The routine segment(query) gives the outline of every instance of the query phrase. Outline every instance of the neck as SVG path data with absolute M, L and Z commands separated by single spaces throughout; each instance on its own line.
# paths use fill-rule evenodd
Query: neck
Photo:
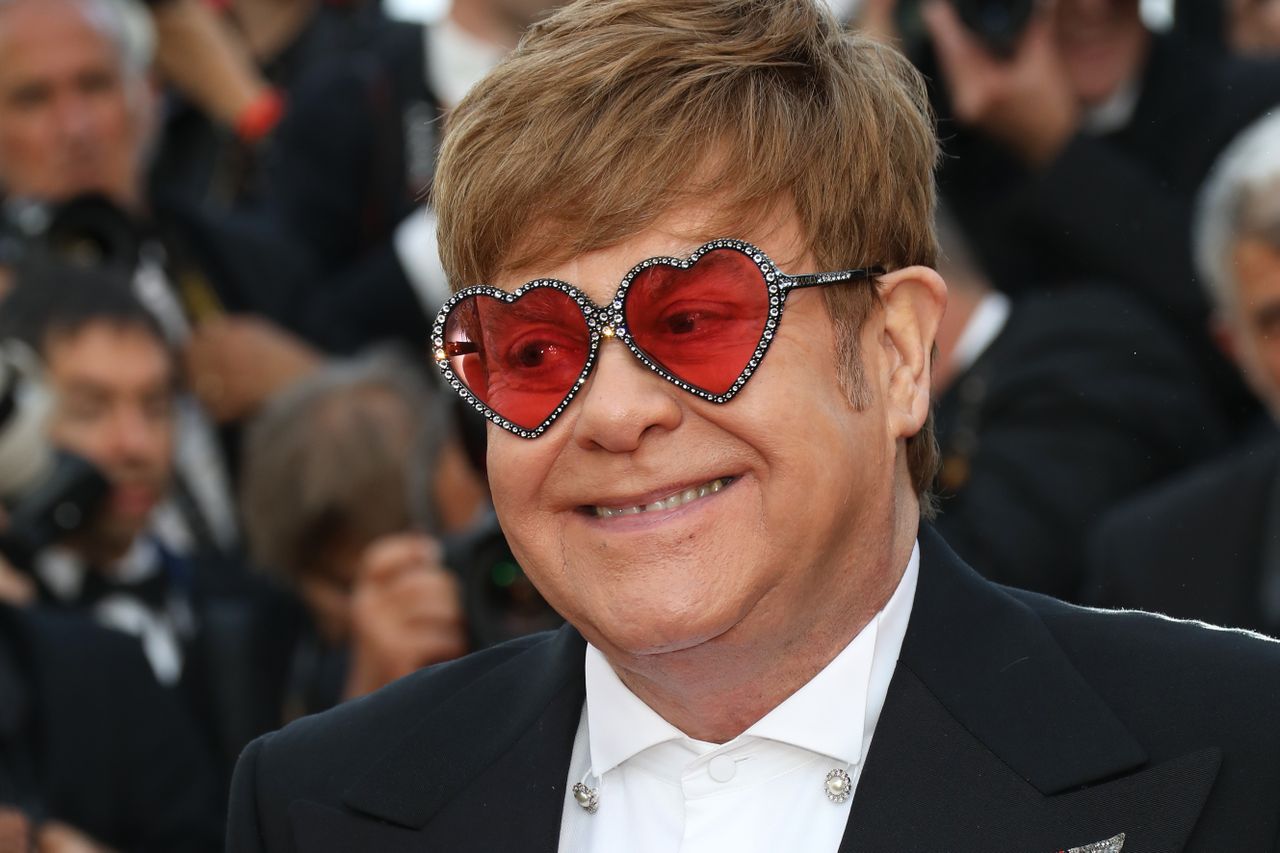
M 515 48 L 524 30 L 517 22 L 504 15 L 490 2 L 478 2 L 478 0 L 456 0 L 451 5 L 449 17 L 460 28 L 476 38 L 507 49 Z
M 907 493 L 897 495 L 891 512 L 895 519 L 886 531 L 861 543 L 859 564 L 841 578 L 838 587 L 844 595 L 824 595 L 802 613 L 789 613 L 791 630 L 762 631 L 748 623 L 751 617 L 722 636 L 690 649 L 640 658 L 621 656 L 603 650 L 626 687 L 658 714 L 693 739 L 722 744 L 737 737 L 816 676 L 861 632 L 890 599 L 909 561 L 919 526 L 919 503 L 908 487 Z

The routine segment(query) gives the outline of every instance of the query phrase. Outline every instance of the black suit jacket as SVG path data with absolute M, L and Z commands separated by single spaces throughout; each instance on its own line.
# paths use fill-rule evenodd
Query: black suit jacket
M 1215 624 L 1249 629 L 1280 636 L 1280 620 L 1267 616 L 1260 604 L 1265 549 L 1273 546 L 1280 532 L 1271 522 L 1275 490 L 1280 479 L 1280 440 L 1280 436 L 1263 445 L 1253 446 L 1191 473 L 1117 509 L 1101 523 L 1092 541 L 1091 576 L 1084 598 L 1091 603 L 1109 607 L 1135 607 Z
M 1181 341 L 1136 299 L 1106 289 L 1078 288 L 1016 297 L 1004 329 L 969 369 L 957 377 L 938 400 L 935 416 L 943 463 L 937 490 L 942 500 L 937 528 L 964 559 L 993 581 L 1065 598 L 1075 598 L 1084 581 L 1086 535 L 1109 508 L 1151 484 L 1208 456 L 1221 444 L 1225 429 L 1205 382 Z
M 1280 648 L 1251 638 L 1146 616 L 1083 610 L 1054 600 L 992 585 L 968 569 L 932 531 L 924 530 L 918 590 L 906 638 L 855 798 L 841 853 L 1030 853 L 1058 851 L 1126 833 L 1125 853 L 1189 851 L 1248 853 L 1275 850 L 1280 815 Z M 571 750 L 584 696 L 582 638 L 567 626 L 416 674 L 372 695 L 253 742 L 241 760 L 233 788 L 229 848 L 234 853 L 513 851 L 555 853 Z
M 37 821 L 58 819 L 122 853 L 204 853 L 221 849 L 219 796 L 197 735 L 173 697 L 156 683 L 136 642 L 74 616 L 0 605 L 0 776 L 0 802 L 15 805 Z

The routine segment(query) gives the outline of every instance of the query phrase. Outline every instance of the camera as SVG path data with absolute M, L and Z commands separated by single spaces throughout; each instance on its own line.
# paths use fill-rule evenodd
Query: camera
M 50 447 L 44 431 L 52 402 L 41 380 L 39 362 L 29 348 L 14 340 L 0 342 L 0 501 L 4 506 L 7 522 L 0 531 L 0 555 L 15 568 L 29 571 L 36 553 L 85 525 L 110 491 L 110 483 L 96 467 L 82 457 Z
M 526 575 L 513 555 L 497 522 L 496 516 L 490 509 L 478 523 L 464 533 L 443 539 L 445 563 L 458 573 L 462 589 L 462 598 L 473 648 L 483 648 L 527 634 L 559 627 L 565 620 L 548 605 Z
M 978 36 L 992 53 L 1005 58 L 1011 57 L 1014 53 L 1018 42 L 1030 21 L 1034 12 L 1035 0 L 952 0 L 963 23 Z
M 965 27 L 978 38 L 992 54 L 1007 59 L 1015 53 L 1017 45 L 1036 11 L 1037 0 L 949 0 Z M 920 12 L 923 0 L 905 0 L 898 3 L 895 12 L 896 26 L 903 39 L 904 47 L 909 56 L 918 57 L 927 42 L 927 33 Z
M 0 219 L 0 265 L 16 266 L 28 261 L 50 261 L 73 266 L 107 270 L 132 275 L 138 264 L 143 242 L 143 228 L 132 217 L 104 195 L 93 193 L 76 196 L 62 203 L 54 204 L 20 198 L 6 199 Z

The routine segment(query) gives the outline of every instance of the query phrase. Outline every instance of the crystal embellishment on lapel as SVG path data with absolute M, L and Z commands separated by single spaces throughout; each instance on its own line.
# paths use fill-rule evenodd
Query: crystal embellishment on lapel
M 1125 834 L 1121 833 L 1112 838 L 1072 848 L 1064 852 L 1066 853 L 1121 853 L 1125 839 Z
M 828 799 L 837 804 L 843 803 L 850 797 L 852 790 L 852 781 L 850 776 L 844 769 L 836 768 L 826 774 L 824 785 L 825 792 Z
M 588 814 L 594 814 L 598 810 L 599 804 L 599 795 L 597 789 L 589 787 L 580 781 L 573 786 L 572 791 L 575 800 Z

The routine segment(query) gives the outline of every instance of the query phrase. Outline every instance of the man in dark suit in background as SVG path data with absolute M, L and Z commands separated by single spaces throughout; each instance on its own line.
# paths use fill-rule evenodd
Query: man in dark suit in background
M 922 522 L 937 461 L 929 421 L 930 358 L 945 298 L 932 231 L 936 145 L 921 77 L 893 50 L 845 31 L 814 0 L 579 0 L 544 21 L 454 112 L 435 183 L 443 261 L 454 284 L 493 284 L 456 293 L 434 327 L 434 356 L 452 386 L 490 419 L 488 471 L 495 508 L 520 565 L 571 625 L 412 675 L 376 693 L 253 742 L 237 766 L 228 843 L 236 853 L 342 851 L 940 851 L 1265 851 L 1280 839 L 1280 648 L 1252 638 L 1139 616 L 1088 611 L 981 580 Z
M 1250 127 L 1222 156 L 1203 192 L 1196 225 L 1197 260 L 1215 306 L 1217 336 L 1239 367 L 1248 385 L 1264 403 L 1273 421 L 1242 449 L 1221 460 L 1193 472 L 1114 512 L 1095 535 L 1093 576 L 1085 597 L 1099 605 L 1141 608 L 1280 636 L 1280 443 L 1273 425 L 1280 416 L 1280 116 L 1270 115 Z
M 971 254 L 951 217 L 939 212 L 939 237 L 944 257 L 940 269 L 948 284 L 949 304 L 939 334 L 940 359 L 934 367 L 935 409 L 942 462 L 937 488 L 940 511 L 936 526 L 954 549 L 990 580 L 1071 600 L 1079 594 L 1085 563 L 1084 537 L 1106 511 L 1135 492 L 1205 458 L 1221 446 L 1226 430 L 1201 370 L 1180 339 L 1142 301 L 1105 285 L 1006 295 L 996 291 Z

